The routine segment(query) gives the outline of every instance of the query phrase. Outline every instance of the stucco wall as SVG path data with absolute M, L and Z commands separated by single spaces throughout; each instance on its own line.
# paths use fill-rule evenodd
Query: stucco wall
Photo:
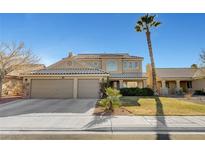
M 193 80 L 192 82 L 192 86 L 193 90 L 198 90 L 205 89 L 205 79 L 200 79 L 196 80 Z
M 118 69 L 111 73 L 115 73 L 132 72 L 142 72 L 142 60 L 140 59 L 129 59 L 119 57 L 119 58 L 114 57 L 98 58 L 80 58 L 76 60 L 75 58 L 71 57 L 72 58 L 68 58 L 61 60 L 58 62 L 48 67 L 50 69 L 58 69 L 74 67 L 80 68 L 82 67 L 86 67 L 89 62 L 99 62 L 99 68 L 105 70 L 106 72 L 106 65 L 107 61 L 112 60 L 116 61 L 117 63 Z M 138 67 L 135 69 L 124 70 L 123 67 L 123 62 L 125 61 L 129 61 L 136 62 L 138 63 Z
M 2 94 L 2 95 L 6 96 L 4 95 L 11 96 L 19 96 L 23 94 L 23 84 L 22 79 L 8 78 L 10 79 L 5 79 L 3 83 Z

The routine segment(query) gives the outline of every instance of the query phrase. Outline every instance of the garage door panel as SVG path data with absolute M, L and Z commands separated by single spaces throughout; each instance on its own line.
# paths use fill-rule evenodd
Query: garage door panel
M 85 80 L 81 79 L 79 80 L 78 81 L 78 97 L 81 98 L 99 98 L 99 80 Z
M 39 80 L 32 80 L 31 89 L 31 97 L 34 98 L 72 98 L 73 96 L 73 80 L 41 80 L 37 79 Z

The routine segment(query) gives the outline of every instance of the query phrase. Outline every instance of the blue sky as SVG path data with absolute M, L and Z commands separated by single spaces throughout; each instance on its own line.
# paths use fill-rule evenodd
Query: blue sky
M 150 62 L 146 40 L 145 33 L 137 33 L 133 30 L 136 22 L 142 14 L 0 14 L 0 41 L 4 41 L 8 42 L 15 41 L 17 42 L 24 41 L 27 47 L 32 49 L 33 52 L 41 58 L 41 63 L 48 65 L 53 63 L 68 55 L 68 52 L 71 51 L 76 54 L 81 53 L 108 53 L 127 52 L 130 54 L 144 57 L 143 68 L 145 71 L 145 65 Z M 154 55 L 156 63 L 156 67 L 189 67 L 193 63 L 199 64 L 199 55 L 202 49 L 205 48 L 205 14 L 157 14 L 157 20 L 161 20 L 162 24 L 158 29 L 152 31 L 152 40 Z

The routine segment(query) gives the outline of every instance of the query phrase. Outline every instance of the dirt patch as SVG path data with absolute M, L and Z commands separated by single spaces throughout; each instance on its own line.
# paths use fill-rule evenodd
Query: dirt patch
M 9 97 L 2 97 L 0 100 L 0 104 L 2 104 L 6 103 L 20 99 L 22 99 L 22 97 L 20 96 L 13 96 Z
M 130 115 L 134 115 L 132 112 L 123 107 L 115 108 L 114 107 L 114 112 L 109 111 L 105 111 L 105 108 L 100 106 L 97 106 L 95 109 L 93 114 L 98 116 L 102 116 L 117 115 L 127 116 Z

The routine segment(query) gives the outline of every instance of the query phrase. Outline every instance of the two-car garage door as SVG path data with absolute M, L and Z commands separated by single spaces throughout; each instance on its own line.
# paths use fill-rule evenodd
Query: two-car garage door
M 73 90 L 75 89 L 74 86 L 74 82 L 72 79 L 68 80 L 64 79 L 40 79 L 33 79 L 31 82 L 31 98 L 73 98 L 74 94 Z M 77 92 L 77 97 L 80 98 L 98 98 L 99 96 L 99 80 L 94 80 L 80 79 L 78 80 Z
M 32 80 L 31 89 L 31 98 L 72 98 L 73 96 L 73 80 L 41 80 L 37 79 L 39 80 Z

